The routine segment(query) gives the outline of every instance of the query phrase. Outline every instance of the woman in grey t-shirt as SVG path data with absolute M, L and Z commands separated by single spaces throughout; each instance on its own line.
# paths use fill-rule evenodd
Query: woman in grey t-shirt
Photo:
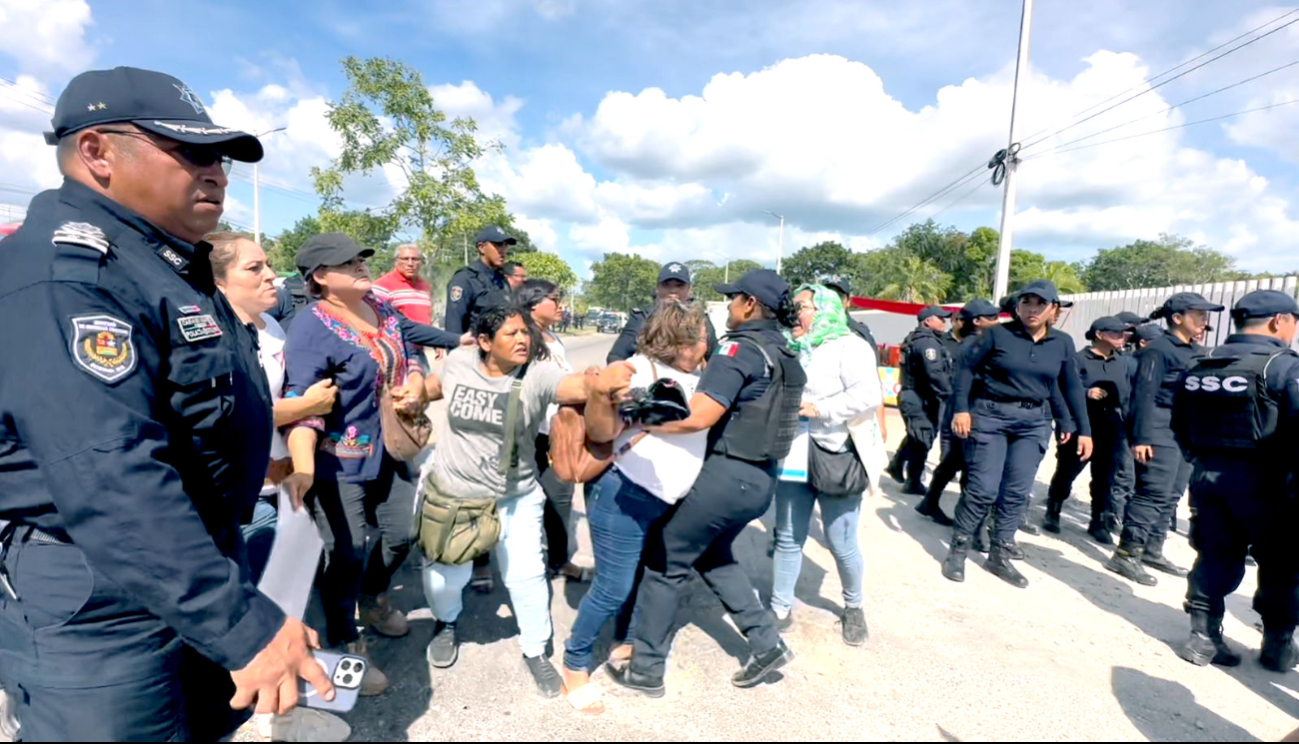
M 520 640 L 526 664 L 543 694 L 553 698 L 561 693 L 561 678 L 544 654 L 552 633 L 542 531 L 545 496 L 537 480 L 535 445 L 538 429 L 551 403 L 584 403 L 590 387 L 610 395 L 628 388 L 632 369 L 624 364 L 612 365 L 599 375 L 568 374 L 552 364 L 531 364 L 539 349 L 538 333 L 518 307 L 499 306 L 487 309 L 476 322 L 477 347 L 460 348 L 449 355 L 440 375 L 441 390 L 447 404 L 445 417 L 439 417 L 437 441 L 423 485 L 451 498 L 476 499 L 496 498 L 502 531 L 496 553 L 520 629 Z M 470 578 L 473 564 L 453 565 L 427 563 L 423 571 L 423 586 L 437 625 L 426 655 L 431 665 L 441 668 L 451 667 L 459 656 L 455 625 L 463 608 L 462 593 Z M 523 374 L 514 457 L 508 474 L 502 476 L 498 468 L 505 435 L 506 409 L 512 383 Z

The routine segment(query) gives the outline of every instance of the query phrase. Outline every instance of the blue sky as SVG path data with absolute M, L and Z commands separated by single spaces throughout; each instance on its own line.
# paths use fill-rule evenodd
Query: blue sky
M 0 84 L 0 184 L 0 202 L 21 204 L 32 190 L 57 184 L 50 151 L 38 147 L 42 104 L 80 70 L 126 64 L 168 71 L 197 89 L 223 125 L 290 129 L 267 140 L 261 228 L 272 235 L 315 208 L 306 171 L 326 163 L 337 147 L 322 119 L 325 103 L 343 92 L 338 60 L 345 55 L 394 57 L 417 67 L 448 111 L 478 117 L 484 134 L 507 145 L 478 169 L 485 185 L 504 196 L 538 242 L 566 257 L 581 272 L 605 250 L 631 250 L 657 259 L 775 257 L 776 225 L 763 208 L 787 214 L 786 252 L 822 238 L 839 238 L 861 251 L 882 245 L 911 219 L 874 233 L 873 229 L 977 165 L 1005 144 L 1020 7 L 1016 2 L 937 0 L 927 3 L 817 1 L 800 3 L 576 0 L 279 4 L 0 0 L 0 76 L 19 85 Z M 1023 174 L 1016 245 L 1070 261 L 1133 239 L 1176 231 L 1230 252 L 1249 268 L 1299 268 L 1294 255 L 1299 187 L 1298 105 L 1027 162 Z M 1088 4 L 1038 0 L 1023 133 L 1069 122 L 1069 115 L 1290 10 L 1269 4 L 1158 0 L 1136 4 L 1105 0 Z M 1170 105 L 1298 59 L 1298 23 L 1038 147 L 1038 151 L 1146 114 L 1151 117 L 1093 142 L 1299 98 L 1299 66 L 1169 113 Z M 974 180 L 918 213 L 967 228 L 999 221 L 1000 193 Z M 348 187 L 352 203 L 382 205 L 397 185 L 381 175 Z M 243 171 L 231 185 L 228 215 L 251 225 L 251 188 Z

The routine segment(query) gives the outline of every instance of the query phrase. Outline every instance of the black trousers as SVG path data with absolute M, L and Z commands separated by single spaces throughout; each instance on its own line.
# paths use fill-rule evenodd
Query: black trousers
M 558 570 L 568 563 L 577 546 L 570 545 L 569 530 L 575 486 L 559 480 L 550 467 L 549 456 L 549 436 L 544 434 L 539 434 L 536 440 L 536 462 L 538 470 L 538 480 L 547 498 L 544 510 L 543 523 L 547 546 L 547 565 L 553 570 Z
M 252 712 L 230 710 L 229 703 L 235 689 L 229 673 L 182 642 L 173 629 L 131 597 L 125 595 L 114 581 L 90 565 L 81 550 L 73 545 L 36 542 L 24 536 L 25 528 L 19 528 L 2 564 L 20 599 L 16 600 L 0 591 L 0 686 L 13 697 L 24 741 L 214 741 L 233 732 Z
M 336 647 L 358 640 L 355 617 L 360 596 L 375 596 L 387 591 L 392 577 L 411 549 L 410 529 L 416 488 L 415 477 L 408 465 L 385 454 L 379 477 L 372 481 L 353 483 L 324 480 L 315 483 L 306 500 L 324 542 L 324 559 L 316 579 L 326 618 L 325 646 Z M 377 526 L 381 538 L 367 551 L 367 526 Z
M 1196 462 L 1190 486 L 1195 506 L 1191 524 L 1191 541 L 1198 554 L 1188 579 L 1187 610 L 1202 610 L 1217 616 L 1224 614 L 1224 599 L 1238 588 L 1244 576 L 1246 555 L 1252 553 L 1258 565 L 1258 585 L 1253 604 L 1268 630 L 1293 629 L 1299 622 L 1299 554 L 1294 547 L 1294 530 L 1299 521 L 1299 503 L 1286 486 L 1285 474 L 1259 460 L 1243 461 L 1204 456 Z
M 1165 429 L 1158 441 L 1153 443 L 1154 455 L 1149 463 L 1136 462 L 1136 485 L 1133 496 L 1127 504 L 1121 541 L 1131 547 L 1161 546 L 1169 530 L 1170 520 L 1190 480 L 1192 469 L 1172 435 L 1170 429 Z
M 636 599 L 633 668 L 640 673 L 662 678 L 677 613 L 679 594 L 695 569 L 718 597 L 748 641 L 755 656 L 776 649 L 780 638 L 769 613 L 764 609 L 749 578 L 732 553 L 733 543 L 750 522 L 762 516 L 773 501 L 776 483 L 774 464 L 762 466 L 712 453 L 705 462 L 694 487 L 647 536 L 644 557 L 644 573 Z
M 938 434 L 939 425 L 943 417 L 943 404 L 939 398 L 924 399 L 915 390 L 903 390 L 900 396 L 899 407 L 905 421 L 907 434 L 894 458 L 894 463 L 901 468 L 911 482 L 917 483 L 921 480 L 928 455 Z
M 1091 473 L 1090 492 L 1092 521 L 1098 523 L 1104 513 L 1112 510 L 1111 497 L 1120 449 L 1127 446 L 1117 423 L 1098 420 L 1093 423 L 1093 454 L 1090 460 Z M 1077 437 L 1073 436 L 1068 443 L 1057 445 L 1057 465 L 1049 487 L 1049 501 L 1063 504 L 1071 496 L 1073 482 L 1089 464 L 1080 460 L 1077 445 Z
M 961 486 L 964 491 L 966 466 L 964 448 L 960 440 L 951 432 L 951 421 L 953 414 L 950 406 L 946 406 L 944 412 L 943 427 L 941 431 L 940 460 L 932 475 L 928 489 L 933 498 L 937 498 L 958 473 L 962 474 Z
M 1122 442 L 1117 454 L 1115 474 L 1110 499 L 1111 513 L 1118 523 L 1122 524 L 1126 508 L 1133 495 L 1135 487 L 1135 461 L 1131 449 L 1131 443 L 1125 429 L 1120 431 Z
M 957 534 L 974 535 L 987 515 L 995 509 L 996 531 L 993 538 L 1007 545 L 1014 544 L 1016 531 L 1025 518 L 1036 473 L 1049 443 L 1051 425 L 1043 405 L 1030 407 L 978 398 L 972 405 L 972 426 L 970 434 L 963 442 L 967 467 L 966 486 L 955 516 Z

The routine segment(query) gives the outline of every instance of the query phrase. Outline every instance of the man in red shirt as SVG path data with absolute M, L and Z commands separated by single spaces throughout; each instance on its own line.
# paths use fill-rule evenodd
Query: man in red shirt
M 419 275 L 424 260 L 418 247 L 413 244 L 403 244 L 396 249 L 395 269 L 373 282 L 373 292 L 378 296 L 390 302 L 397 311 L 411 320 L 426 325 L 431 323 L 431 306 L 430 285 Z

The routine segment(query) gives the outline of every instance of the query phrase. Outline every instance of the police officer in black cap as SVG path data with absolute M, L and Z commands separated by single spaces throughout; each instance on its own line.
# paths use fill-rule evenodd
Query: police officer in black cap
M 691 302 L 692 283 L 689 268 L 679 262 L 671 262 L 661 268 L 658 279 L 655 302 L 674 300 L 687 303 Z M 628 319 L 614 343 L 606 359 L 607 364 L 629 359 L 636 353 L 637 339 L 640 331 L 653 308 L 634 308 L 628 315 Z M 709 359 L 718 345 L 717 335 L 711 320 L 705 315 L 705 320 L 708 337 L 708 345 L 705 358 Z
M 765 513 L 775 496 L 777 463 L 788 454 L 796 429 L 806 376 L 780 329 L 794 327 L 796 316 L 788 284 L 769 269 L 747 272 L 737 283 L 715 287 L 729 299 L 728 334 L 709 364 L 690 403 L 691 417 L 655 429 L 670 434 L 709 431 L 709 451 L 698 480 L 669 518 L 652 529 L 646 540 L 643 578 L 634 607 L 638 616 L 630 667 L 610 671 L 616 683 L 652 697 L 662 697 L 665 664 L 681 591 L 696 570 L 725 606 L 748 641 L 753 656 L 731 682 L 741 688 L 753 687 L 794 657 L 780 638 L 772 615 L 763 608 L 745 570 L 735 561 L 731 545 L 750 522 Z
M 941 510 L 940 501 L 943 491 L 958 472 L 963 472 L 965 468 L 964 450 L 951 434 L 951 423 L 954 410 L 950 405 L 944 408 L 941 432 L 940 462 L 934 472 L 924 498 L 916 507 L 916 511 L 945 526 L 953 526 L 953 521 Z M 983 330 L 999 323 L 999 308 L 987 300 L 975 299 L 966 303 L 959 312 L 951 330 L 942 336 L 942 341 L 955 365 L 959 363 L 962 348 L 973 341 Z
M 284 712 L 296 704 L 299 674 L 331 699 L 333 690 L 311 653 L 317 637 L 252 586 L 238 522 L 251 512 L 266 474 L 272 426 L 270 393 L 257 359 L 255 336 L 216 289 L 203 236 L 216 227 L 224 206 L 229 160 L 258 161 L 263 147 L 249 134 L 214 125 L 198 95 L 178 79 L 157 72 L 121 67 L 81 74 L 72 80 L 57 102 L 51 135 L 65 184 L 34 198 L 24 227 L 4 242 L 5 268 L 0 274 L 0 348 L 26 350 L 23 363 L 0 366 L 0 518 L 8 523 L 0 534 L 0 664 L 6 688 L 21 690 L 17 711 L 26 740 L 211 740 L 230 734 L 243 716 L 231 710 L 256 705 L 260 712 Z
M 952 315 L 951 311 L 932 304 L 918 313 L 919 326 L 903 342 L 900 368 L 901 388 L 899 407 L 906 422 L 907 434 L 886 471 L 898 482 L 906 484 L 903 492 L 920 495 L 926 494 L 922 481 L 925 463 L 942 419 L 942 408 L 952 389 L 952 358 L 940 335 L 946 330 L 946 319 Z
M 1135 483 L 1135 464 L 1129 444 L 1127 426 L 1120 433 L 1124 438 L 1124 444 L 1118 450 L 1109 507 L 1102 519 L 1106 531 L 1112 535 L 1120 530 L 1125 506 L 1132 495 Z M 1147 324 L 1148 318 L 1130 311 L 1123 311 L 1114 316 L 1127 327 L 1127 341 L 1120 353 L 1128 366 L 1130 387 L 1134 389 L 1138 368 L 1138 362 L 1136 355 L 1140 348 L 1137 329 Z M 1129 410 L 1125 412 L 1125 418 L 1130 424 L 1131 418 L 1131 400 L 1129 400 Z M 1153 337 L 1163 333 L 1155 326 L 1150 326 L 1151 331 L 1155 332 Z
M 953 581 L 964 581 L 964 560 L 973 537 L 986 515 L 995 507 L 997 511 L 987 569 L 1014 586 L 1025 587 L 1029 581 L 1010 563 L 1016 531 L 1024 520 L 1032 485 L 1050 437 L 1050 419 L 1047 408 L 1054 385 L 1063 394 L 1069 413 L 1078 430 L 1079 458 L 1085 461 L 1091 456 L 1091 431 L 1072 338 L 1048 325 L 1058 314 L 1059 296 L 1053 283 L 1039 279 L 1019 291 L 1014 321 L 989 328 L 962 354 L 954 386 L 952 431 L 966 446 L 967 488 L 957 511 L 950 552 L 943 565 L 943 575 Z M 1062 444 L 1073 438 L 1072 434 L 1061 437 Z
M 511 236 L 498 226 L 490 226 L 479 231 L 475 238 L 475 242 L 480 260 L 458 270 L 449 282 L 444 328 L 448 332 L 459 335 L 471 329 L 476 318 L 486 307 L 507 301 L 509 296 L 508 282 L 503 272 L 510 246 L 517 245 L 517 239 Z
M 1186 608 L 1191 617 L 1192 633 L 1177 654 L 1196 665 L 1214 664 L 1235 666 L 1241 659 L 1223 640 L 1224 599 L 1238 588 L 1245 573 L 1246 558 L 1251 552 L 1258 565 L 1258 585 L 1253 607 L 1262 617 L 1264 632 L 1260 661 L 1268 670 L 1285 673 L 1295 666 L 1299 654 L 1292 637 L 1299 620 L 1299 551 L 1295 550 L 1293 533 L 1299 514 L 1294 486 L 1293 443 L 1299 431 L 1299 356 L 1289 347 L 1295 339 L 1299 307 L 1292 296 L 1276 290 L 1258 290 L 1243 296 L 1231 311 L 1236 332 L 1192 367 L 1182 380 L 1174 398 L 1174 431 L 1195 466 L 1190 485 L 1194 510 L 1190 535 L 1198 556 L 1189 577 Z
M 1171 426 L 1173 399 L 1183 374 L 1208 351 L 1199 343 L 1209 323 L 1209 313 L 1223 311 L 1223 307 L 1195 293 L 1186 292 L 1173 295 L 1151 317 L 1167 321 L 1168 330 L 1139 353 L 1139 366 L 1135 388 L 1130 439 L 1136 465 L 1136 484 L 1134 493 L 1126 507 L 1120 542 L 1114 554 L 1105 564 L 1106 568 L 1136 583 L 1153 587 L 1158 581 L 1144 569 L 1144 565 L 1178 577 L 1186 576 L 1186 571 L 1172 563 L 1163 553 L 1170 520 L 1190 480 L 1191 467 L 1173 434 Z
M 1126 446 L 1126 437 L 1122 434 L 1131 395 L 1131 377 L 1126 359 L 1118 353 L 1126 342 L 1127 325 L 1115 317 L 1105 316 L 1094 321 L 1085 336 L 1091 345 L 1078 352 L 1078 364 L 1082 385 L 1086 389 L 1088 418 L 1091 425 L 1094 446 L 1091 461 L 1091 516 L 1088 533 L 1101 544 L 1112 545 L 1113 541 L 1104 523 L 1104 515 L 1112 510 L 1110 501 L 1118 455 Z M 1057 447 L 1057 462 L 1050 486 L 1048 504 L 1042 527 L 1052 533 L 1060 534 L 1060 519 L 1063 505 L 1070 495 L 1073 483 L 1086 465 L 1079 456 L 1076 440 L 1072 440 Z

